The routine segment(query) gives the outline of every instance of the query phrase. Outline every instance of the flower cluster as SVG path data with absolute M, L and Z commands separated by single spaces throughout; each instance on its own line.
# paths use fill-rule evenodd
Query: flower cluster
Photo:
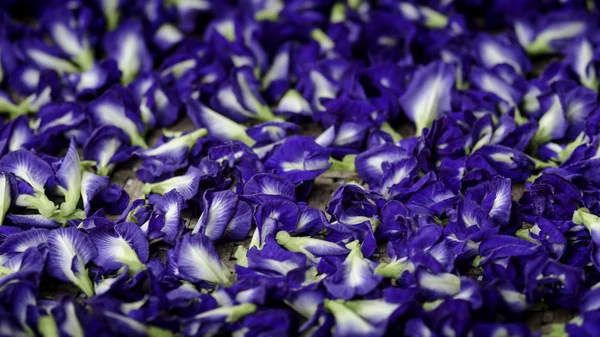
M 600 86 L 600 2 L 580 0 L 427 0 L 68 0 L 3 0 L 0 6 L 0 336 L 312 336 L 316 337 L 405 336 L 535 336 L 541 333 L 527 323 L 536 312 L 559 310 L 570 313 L 573 320 L 552 324 L 553 336 L 596 336 L 600 319 Z M 353 172 L 357 181 L 339 185 L 323 210 L 309 203 L 317 176 Z M 121 165 L 135 163 L 141 198 L 132 197 L 111 178 Z M 222 248 L 238 245 L 234 256 L 223 256 Z

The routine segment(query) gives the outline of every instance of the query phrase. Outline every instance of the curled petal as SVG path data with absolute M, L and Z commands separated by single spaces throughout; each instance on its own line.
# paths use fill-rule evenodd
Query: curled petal
M 90 231 L 90 238 L 99 252 L 94 261 L 95 264 L 101 267 L 108 272 L 113 272 L 119 270 L 123 265 L 127 265 L 129 271 L 133 273 L 146 268 L 143 263 L 148 260 L 149 252 L 149 247 L 145 236 L 141 230 L 137 225 L 130 223 L 123 223 L 115 225 L 113 228 L 107 227 L 99 227 L 95 228 Z
M 47 268 L 49 274 L 58 279 L 63 281 L 72 283 L 79 287 L 88 297 L 92 296 L 94 292 L 93 285 L 87 273 L 86 264 L 98 256 L 98 252 L 88 235 L 73 227 L 54 230 L 49 234 L 48 239 L 49 254 Z
M 405 93 L 400 98 L 400 104 L 408 118 L 416 124 L 417 131 L 417 135 L 420 135 L 424 128 L 429 127 L 433 121 L 441 116 L 442 114 L 450 111 L 450 105 L 451 91 L 454 85 L 455 79 L 454 65 L 441 62 L 433 62 L 426 66 L 417 70 Z
M 229 285 L 231 283 L 230 278 L 230 273 L 221 261 L 210 239 L 200 234 L 194 235 L 185 235 L 178 239 L 169 261 L 172 261 L 172 268 L 174 275 L 190 282 L 207 282 L 215 284 Z

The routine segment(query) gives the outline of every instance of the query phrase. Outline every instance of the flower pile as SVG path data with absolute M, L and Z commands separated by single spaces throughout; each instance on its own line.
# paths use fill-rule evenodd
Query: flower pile
M 0 336 L 250 336 L 538 336 L 527 322 L 532 313 L 559 310 L 572 313 L 573 320 L 552 325 L 553 336 L 597 336 L 600 313 L 600 109 L 598 98 L 600 61 L 600 3 L 586 0 L 435 0 L 421 1 L 371 0 L 5 0 L 0 2 L 0 316 Z M 324 211 L 308 205 L 315 178 L 327 172 L 355 172 L 361 180 L 338 186 Z M 111 175 L 124 163 L 136 162 L 143 198 L 133 201 L 121 186 L 111 183 Z M 222 244 L 247 240 L 235 253 L 235 273 L 231 273 L 217 253 Z M 181 119 L 191 121 L 186 133 L 171 129 Z M 378 247 L 387 247 L 385 259 L 378 257 Z

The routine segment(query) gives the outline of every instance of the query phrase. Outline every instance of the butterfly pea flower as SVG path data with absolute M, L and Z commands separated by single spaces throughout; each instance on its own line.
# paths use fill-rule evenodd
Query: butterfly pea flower
M 560 220 L 571 220 L 573 215 L 577 209 L 583 205 L 583 198 L 582 193 L 578 187 L 564 177 L 554 173 L 543 173 L 529 186 L 519 201 L 520 211 L 525 219 L 532 223 L 536 222 L 530 217 L 541 216 L 549 219 Z
M 413 65 L 413 58 L 410 52 L 410 44 L 414 41 L 416 34 L 416 26 L 410 22 L 398 18 L 398 14 L 380 10 L 370 12 L 371 19 L 363 26 L 366 43 L 366 50 L 368 57 L 374 64 L 386 62 L 390 62 L 401 65 Z
M 34 128 L 36 132 L 35 138 L 28 143 L 33 147 L 40 148 L 49 153 L 54 153 L 58 151 L 58 146 L 50 146 L 46 144 L 51 141 L 62 145 L 68 142 L 71 136 L 76 136 L 76 130 L 84 130 L 85 138 L 88 136 L 87 131 L 88 123 L 86 119 L 86 115 L 82 105 L 75 103 L 61 103 L 57 104 L 46 104 L 36 115 L 36 119 L 30 123 Z M 78 145 L 85 143 L 84 137 L 76 137 L 75 139 Z
M 278 175 L 266 173 L 257 173 L 245 183 L 243 191 L 243 199 L 246 199 L 256 204 L 260 204 L 266 202 L 275 198 L 279 198 L 291 201 L 296 201 L 295 186 L 290 180 Z
M 473 323 L 472 312 L 474 311 L 471 307 L 470 303 L 461 299 L 447 299 L 443 301 L 431 303 L 425 303 L 424 307 L 425 313 L 425 321 L 428 325 L 423 324 L 422 328 L 431 329 L 432 334 L 442 334 L 447 333 L 453 335 L 468 335 L 469 330 Z M 405 332 L 416 330 L 416 327 L 409 327 L 407 325 Z
M 183 196 L 184 200 L 188 200 L 194 197 L 198 192 L 198 185 L 203 174 L 200 170 L 192 166 L 190 166 L 185 174 L 180 176 L 176 176 L 172 178 L 151 184 L 147 183 L 142 186 L 142 193 L 145 195 L 152 193 L 163 195 L 174 189 Z
M 38 87 L 43 71 L 36 67 L 35 65 L 28 62 L 23 64 L 14 64 L 12 70 L 7 75 L 10 82 L 12 91 L 24 97 L 30 96 L 35 93 Z M 71 74 L 65 74 L 65 76 L 69 76 Z
M 453 269 L 457 254 L 452 248 L 450 243 L 444 237 L 444 230 L 437 225 L 429 224 L 422 224 L 420 228 L 407 240 L 402 239 L 388 243 L 387 252 L 392 260 L 388 263 L 383 263 L 377 267 L 375 273 L 389 278 L 399 279 L 405 271 L 412 273 L 419 267 L 423 267 L 436 273 L 449 272 Z
M 441 115 L 450 111 L 451 91 L 454 85 L 455 79 L 455 74 L 453 65 L 438 61 L 416 70 L 404 94 L 399 98 L 401 107 L 406 115 L 416 126 L 417 135 L 421 134 L 424 128 L 429 127 L 433 121 L 441 116 Z
M 337 81 L 324 71 L 317 69 L 312 69 L 300 75 L 301 76 L 297 85 L 296 90 L 302 94 L 303 98 L 311 104 L 311 111 L 321 111 L 326 109 L 321 102 L 322 99 L 331 99 L 336 97 L 340 86 L 339 81 Z
M 357 241 L 348 244 L 347 247 L 350 251 L 342 264 L 334 274 L 324 280 L 324 284 L 329 294 L 337 298 L 349 300 L 356 296 L 362 296 L 366 295 L 376 288 L 382 280 L 382 276 L 374 274 L 375 266 L 373 262 L 363 257 L 360 245 Z
M 45 217 L 39 214 L 6 214 L 5 220 L 7 224 L 9 224 L 18 228 L 26 229 L 37 228 L 55 229 L 61 227 L 62 223 L 50 218 Z
M 22 231 L 21 229 L 17 227 L 7 226 L 0 226 L 0 243 L 4 241 L 9 235 L 16 233 L 18 233 Z
M 287 231 L 279 231 L 276 235 L 276 239 L 278 243 L 289 251 L 302 253 L 312 260 L 318 259 L 318 257 L 331 255 L 335 256 L 348 254 L 349 250 L 335 243 L 309 237 L 292 237 Z
M 479 185 L 469 188 L 465 193 L 466 198 L 477 202 L 495 223 L 502 226 L 507 225 L 510 218 L 512 206 L 512 185 L 510 179 L 497 176 L 490 181 L 485 182 Z
M 192 233 L 201 233 L 213 241 L 221 240 L 234 241 L 244 240 L 250 231 L 252 223 L 251 216 L 252 212 L 250 205 L 244 201 L 239 199 L 238 195 L 230 190 L 220 191 L 208 190 L 203 197 L 203 211 Z
M 103 45 L 105 51 L 108 57 L 114 59 L 118 64 L 119 70 L 122 72 L 121 81 L 125 86 L 130 83 L 140 74 L 151 70 L 153 65 L 153 60 L 143 37 L 142 26 L 140 22 L 132 19 L 123 22 L 113 31 L 108 33 L 104 38 Z
M 600 218 L 593 214 L 589 213 L 589 210 L 583 208 L 579 208 L 573 214 L 573 223 L 580 225 L 584 225 L 590 233 L 593 246 L 591 254 L 592 263 L 598 268 L 599 264 L 598 246 L 600 242 L 600 235 L 599 237 L 600 229 Z
M 44 106 L 52 102 L 59 102 L 68 98 L 68 94 L 63 91 L 62 86 L 61 79 L 57 73 L 52 71 L 43 71 L 34 93 L 25 98 L 22 104 L 26 104 L 28 113 L 29 112 L 37 113 Z
M 149 250 L 148 243 L 144 234 L 141 230 L 139 226 L 131 223 L 123 223 L 115 225 L 113 228 L 107 227 L 98 227 L 90 230 L 89 236 L 98 251 L 98 255 L 93 262 L 107 272 L 112 272 L 120 269 L 122 265 L 126 265 L 131 273 L 146 269 L 144 262 L 148 261 Z
M 204 282 L 208 282 L 214 284 L 231 285 L 230 273 L 220 259 L 210 239 L 201 234 L 190 235 L 188 234 L 178 238 L 174 249 L 169 251 L 168 264 L 168 268 L 176 277 L 193 283 Z
M 285 277 L 293 271 L 307 266 L 306 257 L 303 253 L 289 251 L 281 247 L 273 237 L 269 235 L 261 250 L 257 247 L 251 247 L 246 254 L 246 259 L 247 263 L 245 267 L 251 270 L 258 275 L 263 275 L 269 277 Z M 235 269 L 243 268 L 238 264 Z M 245 272 L 237 272 L 241 276 Z
M 182 232 L 184 228 L 184 223 L 181 214 L 185 200 L 177 189 L 173 189 L 158 198 L 154 206 L 154 210 L 149 220 L 141 226 L 142 231 L 147 235 L 150 240 L 154 241 L 161 239 L 169 244 L 174 244 L 176 239 Z
M 148 262 L 148 270 L 132 274 L 129 273 L 127 266 L 123 266 L 115 275 L 103 275 L 97 272 L 94 280 L 95 292 L 95 296 L 92 300 L 88 300 L 88 303 L 101 304 L 112 304 L 116 307 L 121 307 L 120 303 L 118 304 L 111 303 L 111 301 L 106 300 L 113 296 L 122 296 L 119 294 L 130 294 L 129 298 L 137 299 L 145 297 L 139 292 L 143 282 L 146 282 L 150 274 L 151 265 Z M 156 274 L 157 278 L 162 277 L 164 273 L 164 267 L 161 262 L 161 266 L 162 270 Z M 141 305 L 136 303 L 137 304 L 123 308 L 126 310 L 135 309 L 136 306 Z
M 204 0 L 196 1 L 191 3 L 185 0 L 172 0 L 165 4 L 167 9 L 175 11 L 179 23 L 178 26 L 181 30 L 188 33 L 194 31 L 197 27 L 199 18 L 198 16 L 211 11 L 217 11 L 224 8 L 218 6 L 221 3 L 208 0 Z
M 161 79 L 158 74 L 152 73 L 148 73 L 140 76 L 134 81 L 128 85 L 139 108 L 141 119 L 148 129 L 155 127 L 164 127 L 172 125 L 178 119 L 181 103 L 175 91 L 168 87 Z
M 391 261 L 387 262 L 383 262 L 377 266 L 374 270 L 374 274 L 379 275 L 386 278 L 396 279 L 400 279 L 404 273 L 404 272 L 413 273 L 416 268 L 412 261 L 410 261 L 409 256 L 400 256 L 396 254 L 392 247 L 390 243 L 388 243 L 388 251 L 390 255 Z
M 269 143 L 279 141 L 288 137 L 289 134 L 297 133 L 298 127 L 296 124 L 288 122 L 277 122 L 267 122 L 256 125 L 251 127 L 246 130 L 247 134 L 255 141 L 259 144 Z
M 566 149 L 563 145 L 552 142 L 548 142 L 548 143 L 541 145 L 537 150 L 536 156 L 541 160 L 546 162 L 555 161 L 560 161 L 560 154 Z
M 552 86 L 559 99 L 567 126 L 566 135 L 566 140 L 573 141 L 581 132 L 585 130 L 585 126 L 589 118 L 598 107 L 597 100 L 597 93 L 591 89 L 576 85 L 572 82 L 568 81 L 558 81 Z M 542 123 L 543 116 L 539 121 L 540 129 L 544 126 Z
M 205 98 L 212 97 L 217 93 L 228 78 L 229 74 L 225 66 L 218 61 L 213 61 L 210 63 L 186 72 L 175 81 L 175 88 L 181 99 L 184 100 L 188 97 L 194 97 L 194 95 L 198 95 L 198 97 Z
M 292 331 L 293 323 L 296 318 L 291 311 L 278 309 L 268 309 L 262 308 L 244 318 L 240 323 L 243 327 L 241 327 L 235 332 L 245 332 L 244 336 L 253 336 L 256 334 L 261 334 L 284 335 Z
M 500 175 L 514 180 L 512 181 L 523 181 L 530 176 L 534 168 L 534 163 L 530 158 L 520 151 L 515 150 L 501 145 L 484 145 L 468 157 L 466 164 L 467 168 L 481 168 L 493 175 Z
M 12 175 L 4 172 L 0 172 L 0 198 L 1 196 L 0 205 L 0 226 L 4 223 L 6 215 L 11 205 L 15 202 L 14 200 L 16 189 L 16 184 Z
M 117 220 L 116 223 L 129 222 L 141 225 L 146 222 L 149 218 L 152 212 L 152 205 L 148 204 L 145 199 L 137 199 L 132 202 L 123 212 Z
M 549 54 L 559 53 L 564 51 L 570 43 L 581 37 L 585 37 L 592 26 L 589 16 L 584 12 L 580 12 L 576 9 L 570 10 L 566 10 L 550 12 L 549 14 L 541 16 L 536 20 L 529 21 L 521 20 L 515 20 L 513 27 L 519 43 L 524 47 L 528 54 L 532 55 Z
M 120 128 L 108 125 L 105 125 L 98 128 L 92 133 L 84 145 L 83 150 L 84 159 L 95 161 L 96 172 L 100 175 L 107 177 L 117 164 L 128 160 L 131 156 L 134 149 L 129 146 L 129 137 Z
M 80 198 L 82 185 L 82 175 L 79 156 L 74 139 L 72 138 L 66 155 L 62 162 L 60 167 L 56 174 L 55 178 L 58 183 L 58 188 L 65 198 L 65 200 L 59 207 L 61 215 L 67 217 L 72 215 L 75 211 Z
M 548 220 L 541 217 L 540 216 L 532 228 L 518 230 L 516 235 L 532 242 L 542 245 L 551 257 L 558 260 L 563 256 L 567 249 L 568 244 L 567 239 L 560 229 L 555 224 Z
M 263 122 L 275 119 L 274 115 L 260 94 L 260 84 L 253 74 L 253 70 L 247 66 L 235 69 L 228 81 L 222 85 L 218 91 L 211 99 L 211 104 L 216 110 L 221 112 L 228 117 L 238 122 L 243 122 L 251 119 L 255 119 Z
M 56 207 L 52 201 L 48 199 L 45 193 L 45 186 L 49 179 L 53 177 L 54 173 L 50 165 L 31 152 L 24 150 L 17 150 L 6 155 L 0 159 L 0 171 L 8 172 L 13 174 L 19 179 L 18 186 L 19 194 L 16 199 L 16 205 L 33 209 L 37 209 L 41 215 L 48 217 L 54 214 Z
M 289 43 L 285 43 L 278 49 L 268 70 L 264 73 L 260 79 L 261 84 L 261 88 L 265 93 L 265 98 L 270 102 L 279 102 L 282 98 L 290 89 L 289 77 L 290 75 L 290 64 L 292 57 L 292 45 Z
M 130 336 L 147 336 L 151 335 L 162 336 L 172 336 L 172 331 L 150 324 L 154 322 L 143 322 L 120 311 L 117 311 L 112 308 L 100 307 L 100 306 L 93 309 L 95 313 L 94 319 L 92 322 L 96 325 L 98 330 L 105 331 L 114 335 L 123 334 Z
M 529 72 L 532 66 L 522 47 L 508 35 L 500 35 L 494 36 L 484 33 L 479 33 L 475 38 L 473 42 L 474 46 L 474 53 L 480 65 L 486 68 L 492 68 L 499 64 L 507 64 L 513 68 L 518 74 L 525 74 Z
M 108 126 L 112 126 L 121 129 L 129 138 L 132 145 L 135 146 L 148 147 L 142 134 L 144 128 L 142 120 L 138 110 L 128 90 L 120 86 L 116 85 L 109 89 L 104 94 L 88 104 L 87 109 L 95 127 Z
M 598 91 L 598 75 L 596 66 L 597 58 L 597 53 L 592 43 L 587 38 L 578 38 L 571 44 L 569 46 L 566 53 L 565 62 L 574 74 L 576 78 L 582 85 L 595 91 Z
M 77 66 L 69 60 L 64 58 L 62 50 L 57 47 L 46 45 L 41 39 L 33 37 L 27 37 L 18 42 L 24 57 L 39 69 L 42 70 L 52 70 L 59 74 L 71 73 L 75 73 L 79 70 Z
M 65 296 L 51 304 L 47 310 L 49 310 L 49 315 L 47 316 L 40 317 L 41 324 L 38 324 L 41 331 L 46 332 L 45 327 L 49 325 L 54 326 L 44 319 L 53 320 L 58 334 L 68 334 L 74 336 L 84 336 L 84 327 L 88 327 L 86 324 L 89 319 L 84 307 L 73 299 Z
M 525 311 L 530 304 L 527 300 L 526 296 L 523 292 L 516 289 L 515 286 L 506 280 L 498 279 L 492 281 L 488 287 L 493 287 L 493 296 L 497 296 L 499 301 L 496 307 L 498 311 L 507 313 L 507 315 L 515 314 L 519 314 Z
M 576 298 L 580 295 L 584 280 L 585 274 L 580 268 L 573 267 L 559 262 L 546 256 L 540 256 L 530 262 L 525 270 L 526 276 L 526 294 L 532 303 L 534 303 L 542 300 L 552 305 L 559 306 L 568 310 L 573 310 L 579 306 L 579 300 Z
M 550 92 L 538 97 L 539 100 L 542 107 L 543 114 L 538 121 L 539 128 L 531 141 L 535 144 L 542 144 L 552 140 L 562 139 L 566 133 L 568 125 L 560 99 L 556 94 Z
M 394 316 L 395 312 L 400 308 L 400 304 L 390 303 L 379 299 L 365 300 L 357 300 L 349 301 L 325 299 L 324 308 L 334 316 L 336 323 L 333 330 L 333 336 L 339 337 L 352 336 L 383 336 L 387 330 L 387 326 L 390 322 L 390 318 Z
M 48 11 L 41 19 L 45 29 L 48 33 L 54 42 L 71 61 L 78 65 L 81 70 L 85 71 L 90 69 L 94 63 L 94 57 L 90 39 L 85 26 L 87 18 L 86 17 L 92 15 L 90 8 L 82 7 L 78 17 L 74 16 L 72 10 L 64 6 L 59 6 Z
M 424 291 L 430 294 L 434 298 L 440 298 L 457 295 L 460 292 L 461 280 L 459 276 L 449 273 L 433 274 L 424 270 L 418 274 L 417 278 L 419 287 Z
M 297 205 L 287 200 L 268 200 L 264 203 L 259 205 L 254 212 L 254 219 L 257 225 L 257 226 L 250 245 L 251 247 L 255 246 L 261 249 L 265 243 L 267 236 L 276 234 L 279 231 L 291 231 L 295 229 L 299 210 Z
M 225 11 L 226 14 L 211 22 L 206 29 L 204 35 L 204 39 L 210 43 L 212 47 L 223 52 L 215 55 L 220 61 L 238 67 L 248 66 L 262 70 L 266 69 L 267 56 L 260 43 L 259 38 L 262 34 L 262 28 L 258 23 L 247 16 L 243 16 L 238 13 Z
M 396 195 L 404 193 L 402 191 L 412 185 L 419 171 L 417 158 L 412 158 L 404 159 L 391 164 L 386 163 L 382 165 L 384 172 L 380 186 L 381 186 L 380 191 L 384 198 L 389 199 L 393 199 Z
M 323 230 L 329 223 L 323 211 L 312 207 L 307 205 L 300 205 L 299 210 L 298 219 L 295 226 L 295 230 L 292 231 L 293 234 L 298 235 L 302 234 L 305 235 L 315 235 Z
M 422 137 L 422 145 L 419 144 L 418 160 L 422 169 L 426 172 L 433 170 L 440 165 L 437 161 L 441 158 L 455 159 L 463 156 L 470 144 L 470 140 L 467 133 L 457 120 L 447 117 L 442 117 L 432 123 L 431 127 L 425 130 Z
M 414 215 L 403 203 L 393 200 L 386 203 L 382 208 L 380 212 L 380 223 L 375 233 L 378 240 L 389 241 L 393 241 L 404 238 L 410 237 L 416 229 L 416 220 L 414 219 Z
M 446 236 L 445 243 L 451 248 L 455 255 L 457 263 L 462 264 L 471 264 L 476 263 L 478 251 L 480 245 L 482 241 L 498 232 L 496 227 L 485 226 L 486 222 L 489 224 L 482 211 L 471 204 L 472 207 L 465 213 L 463 203 L 461 203 L 457 212 L 461 212 L 462 217 L 458 218 L 459 220 L 449 222 L 444 229 L 444 233 Z M 467 216 L 473 216 L 474 214 L 478 218 L 469 220 L 472 222 L 482 223 L 485 228 L 481 229 L 478 225 L 469 227 L 465 218 Z M 472 210 L 471 214 L 467 212 Z
M 597 323 L 599 318 L 599 313 L 596 311 L 590 311 L 574 316 L 572 319 L 565 323 L 553 323 L 551 326 L 551 333 L 557 336 L 593 336 L 593 335 L 597 328 Z
M 97 62 L 87 70 L 83 72 L 67 74 L 65 77 L 65 81 L 70 85 L 70 87 L 74 92 L 77 98 L 94 97 L 114 84 L 118 83 L 121 77 L 121 72 L 118 67 L 118 63 L 112 59 L 104 59 Z
M 201 128 L 170 139 L 162 138 L 153 148 L 137 150 L 137 151 L 133 153 L 144 159 L 144 163 L 155 161 L 159 161 L 164 166 L 172 166 L 172 168 L 166 168 L 162 171 L 172 172 L 186 166 L 188 162 L 187 158 L 189 150 L 197 143 L 199 139 L 207 135 L 207 130 Z M 144 164 L 142 164 L 141 170 L 145 169 Z
M 492 115 L 487 114 L 473 122 L 472 131 L 471 129 L 472 144 L 471 151 L 473 152 L 482 146 L 488 144 L 501 144 L 514 133 L 516 133 L 517 126 L 513 117 L 508 114 L 504 114 L 496 121 L 494 121 Z M 530 139 L 526 139 L 527 145 Z
M 2 271 L 0 274 L 0 287 L 15 281 L 23 281 L 27 280 L 39 285 L 40 278 L 44 269 L 44 266 L 47 260 L 48 251 L 42 247 L 31 247 L 23 252 L 22 253 L 12 254 L 0 255 L 0 266 L 2 267 Z
M 238 140 L 248 145 L 254 145 L 255 141 L 246 134 L 247 127 L 243 126 L 211 109 L 194 99 L 191 98 L 185 101 L 186 111 L 188 115 L 196 127 L 206 129 L 210 135 L 222 140 Z
M 8 72 L 16 67 L 16 56 L 14 51 L 11 47 L 10 42 L 7 36 L 4 27 L 0 31 L 0 83 L 4 82 L 8 76 Z
M 483 276 L 487 279 L 504 279 L 519 288 L 525 281 L 525 277 L 524 273 L 526 265 L 532 260 L 540 256 L 547 256 L 541 247 L 531 242 L 515 237 L 504 235 L 494 235 L 483 240 L 479 246 L 478 252 L 480 257 L 479 265 L 483 270 Z
M 203 63 L 199 57 L 189 52 L 184 52 L 182 51 L 178 53 L 174 53 L 166 58 L 160 66 L 158 70 L 162 79 L 169 83 L 176 81 L 188 74 L 193 74 L 197 68 Z
M 265 162 L 265 169 L 270 170 L 279 175 L 288 179 L 296 184 L 306 181 L 312 180 L 327 170 L 331 165 L 329 160 L 329 156 L 322 147 L 314 142 L 314 140 L 306 136 L 293 136 L 288 138 L 283 144 L 276 149 L 273 153 Z
M 206 311 L 186 319 L 186 326 L 183 335 L 186 336 L 194 336 L 211 334 L 216 332 L 223 328 L 223 325 L 230 323 L 234 323 L 251 314 L 257 310 L 257 305 L 250 303 L 243 303 L 229 306 L 223 306 L 210 310 Z
M 216 162 L 226 173 L 230 175 L 236 185 L 237 191 L 241 191 L 244 183 L 257 173 L 263 172 L 264 168 L 262 163 L 256 154 L 246 145 L 238 141 L 228 141 L 221 145 L 210 148 L 208 152 L 208 158 L 212 161 Z
M 34 320 L 34 315 L 28 316 L 27 312 L 37 306 L 37 286 L 32 282 L 23 280 L 15 283 L 6 285 L 5 287 L 6 295 L 2 302 L 3 306 L 10 312 L 4 312 L 4 317 L 2 327 L 4 331 L 9 331 L 16 336 L 26 336 L 26 330 L 30 328 L 29 324 Z M 12 322 L 14 326 L 8 327 Z
M 322 328 L 327 329 L 329 324 L 322 324 L 320 328 L 319 326 L 322 322 L 318 322 L 324 315 L 322 304 L 324 303 L 325 295 L 323 291 L 309 288 L 303 288 L 290 293 L 286 296 L 285 303 L 297 313 L 307 320 L 299 329 L 298 333 L 308 333 L 313 332 L 315 333 Z
M 104 17 L 106 27 L 105 27 L 107 31 L 111 31 L 115 29 L 119 23 L 124 10 L 125 10 L 128 3 L 128 0 L 94 0 L 95 4 L 100 8 L 102 13 Z
M 48 236 L 50 232 L 49 230 L 40 228 L 36 229 L 32 229 L 10 235 L 0 246 L 0 254 L 6 255 L 9 254 L 21 254 L 26 252 L 30 248 L 35 248 L 41 251 L 43 251 L 47 249 Z
M 382 163 L 393 163 L 409 157 L 409 156 L 403 148 L 390 144 L 384 144 L 370 149 L 357 155 L 355 161 L 356 171 L 361 178 L 371 186 L 377 186 L 383 177 L 384 172 Z
M 355 153 L 360 150 L 369 131 L 377 128 L 381 125 L 384 114 L 371 104 L 354 100 L 338 98 L 329 100 L 323 104 L 327 110 L 317 115 L 323 125 L 326 129 L 316 140 L 316 142 L 330 151 L 332 156 L 338 158 L 350 153 Z M 349 110 L 353 113 L 348 114 Z
M 111 214 L 119 214 L 126 208 L 129 201 L 129 195 L 119 186 L 114 184 L 110 184 L 108 177 L 98 175 L 84 170 L 81 174 L 81 200 L 83 204 L 83 210 L 88 216 L 98 209 L 102 209 Z
M 503 76 L 502 69 L 514 72 L 513 68 L 505 64 L 501 64 L 492 69 L 486 69 L 479 67 L 474 67 L 469 74 L 469 81 L 473 87 L 479 90 L 491 93 L 502 100 L 497 105 L 501 112 L 505 113 L 507 111 L 512 107 L 516 107 L 522 102 L 524 94 L 524 88 L 511 82 L 509 76 Z M 519 78 L 516 72 L 515 73 L 515 77 Z
M 109 214 L 121 214 L 127 206 L 129 202 L 129 194 L 122 188 L 124 187 L 114 184 L 110 184 L 102 190 L 91 200 L 90 205 L 91 209 L 95 211 L 101 209 L 105 211 Z
M 86 268 L 86 264 L 98 256 L 98 251 L 87 234 L 75 228 L 63 228 L 51 231 L 48 237 L 48 246 L 49 250 L 47 266 L 47 270 L 50 275 L 62 281 L 71 283 L 77 286 L 87 297 L 91 297 L 94 293 L 93 283 L 90 279 Z
M 354 184 L 347 184 L 339 187 L 334 193 L 327 207 L 327 211 L 332 217 L 332 225 L 339 225 L 350 230 L 354 228 L 359 229 L 367 236 L 360 238 L 364 240 L 373 235 L 379 223 L 378 214 L 378 203 L 382 200 L 374 193 L 370 193 L 361 186 Z M 338 231 L 343 231 L 343 228 L 336 226 Z M 368 227 L 367 231 L 362 227 Z
M 599 297 L 600 293 L 598 284 L 594 284 L 582 297 L 581 305 L 579 309 L 583 312 L 589 312 L 598 310 L 600 307 Z
M 312 115 L 312 108 L 309 102 L 299 92 L 294 89 L 288 89 L 282 96 L 278 101 L 277 105 L 274 110 L 276 114 L 285 116 L 293 120 L 307 118 Z
M 180 30 L 174 25 L 169 23 L 164 23 L 157 28 L 153 35 L 152 41 L 160 50 L 166 51 L 176 46 L 180 42 L 184 39 L 184 36 Z

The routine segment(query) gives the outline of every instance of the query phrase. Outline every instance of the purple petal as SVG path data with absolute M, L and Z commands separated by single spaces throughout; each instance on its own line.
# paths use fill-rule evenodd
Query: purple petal
M 87 274 L 86 264 L 98 256 L 98 252 L 88 235 L 75 228 L 62 228 L 50 232 L 48 239 L 49 253 L 47 267 L 48 273 L 57 279 L 77 285 L 89 298 L 94 292 L 92 283 Z
M 174 250 L 171 252 L 172 256 L 171 260 L 173 264 L 172 268 L 174 271 L 174 275 L 190 282 L 207 282 L 226 285 L 230 284 L 230 273 L 221 261 L 210 239 L 200 234 L 195 235 L 185 235 L 178 239 Z
M 450 94 L 454 85 L 455 77 L 454 65 L 442 62 L 434 62 L 424 67 L 420 68 L 414 73 L 412 81 L 410 82 L 406 91 L 399 99 L 403 110 L 408 118 L 416 124 L 417 132 L 418 136 L 424 128 L 429 127 L 434 120 L 442 116 L 442 114 L 450 111 Z
M 142 264 L 148 260 L 149 252 L 149 247 L 145 235 L 137 225 L 130 223 L 123 223 L 115 225 L 113 229 L 108 227 L 98 228 L 91 229 L 89 236 L 98 251 L 98 255 L 94 260 L 95 264 L 103 268 L 104 271 L 110 272 L 114 272 L 120 269 L 123 264 L 127 265 L 130 271 L 134 273 L 146 267 Z

